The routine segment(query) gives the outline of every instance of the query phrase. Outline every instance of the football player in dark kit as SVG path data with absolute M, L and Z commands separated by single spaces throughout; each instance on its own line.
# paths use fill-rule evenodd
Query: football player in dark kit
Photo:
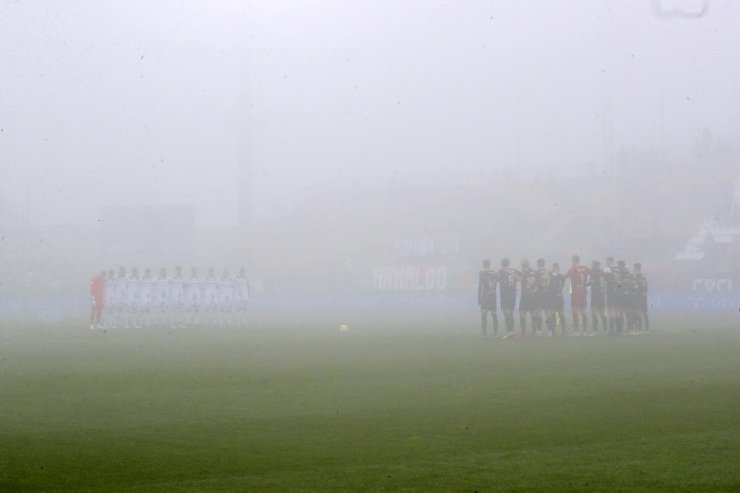
M 633 267 L 634 279 L 634 287 L 633 291 L 634 295 L 634 305 L 636 320 L 636 329 L 639 331 L 648 331 L 650 327 L 649 326 L 648 303 L 647 299 L 648 287 L 648 282 L 646 277 L 642 272 L 642 267 L 640 263 L 635 263 Z
M 606 302 L 608 318 L 608 335 L 618 335 L 618 318 L 620 305 L 617 286 L 619 282 L 618 277 L 618 271 L 613 257 L 606 258 L 606 267 L 604 273 L 606 288 Z
M 531 312 L 533 335 L 541 335 L 543 332 L 543 321 L 546 320 L 547 314 L 546 312 L 549 307 L 548 300 L 550 280 L 550 272 L 545 266 L 545 259 L 541 258 L 537 260 L 537 269 L 535 272 L 535 292 L 532 297 L 532 310 Z
M 521 272 L 520 276 L 521 292 L 519 304 L 520 328 L 522 338 L 526 337 L 526 329 L 527 325 L 526 318 L 527 314 L 529 314 L 534 329 L 534 306 L 537 290 L 535 272 L 529 265 L 529 261 L 525 259 L 521 263 Z
M 626 262 L 618 259 L 614 277 L 616 283 L 617 319 L 616 317 L 617 327 L 617 333 L 620 335 L 626 331 L 631 331 L 631 326 L 632 322 L 631 315 L 630 296 L 632 283 L 633 281 L 631 272 L 626 267 Z
M 580 264 L 580 258 L 577 254 L 572 257 L 572 266 L 565 275 L 566 279 L 570 279 L 571 287 L 571 305 L 574 333 L 573 335 L 580 335 L 579 318 L 582 326 L 584 335 L 589 335 L 586 311 L 587 297 L 587 290 L 586 285 L 588 278 L 589 272 L 588 268 Z
M 488 314 L 491 314 L 494 336 L 498 335 L 497 303 L 496 294 L 496 288 L 498 281 L 498 273 L 491 269 L 491 264 L 489 260 L 482 261 L 483 269 L 479 273 L 478 303 L 481 309 L 481 328 L 483 337 L 487 334 L 488 318 Z
M 594 333 L 597 333 L 599 329 L 599 321 L 601 321 L 602 330 L 606 333 L 608 330 L 606 311 L 606 274 L 602 269 L 599 261 L 593 260 L 591 266 L 588 284 L 590 288 L 590 306 L 592 318 L 592 325 Z
M 566 331 L 565 327 L 564 304 L 564 300 L 563 291 L 565 283 L 565 276 L 560 272 L 559 263 L 553 263 L 551 269 L 547 300 L 548 300 L 547 319 L 547 325 L 551 335 L 555 336 L 555 329 L 556 325 L 561 325 L 561 335 L 565 335 Z
M 503 338 L 509 338 L 513 336 L 514 326 L 514 317 L 513 313 L 516 307 L 517 287 L 517 283 L 520 279 L 520 273 L 514 269 L 510 267 L 510 262 L 507 258 L 501 259 L 501 268 L 498 272 L 499 288 L 501 309 L 504 315 L 507 333 Z

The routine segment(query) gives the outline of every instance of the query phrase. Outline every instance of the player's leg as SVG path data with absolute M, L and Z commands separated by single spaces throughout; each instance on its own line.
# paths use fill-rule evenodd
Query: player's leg
M 204 316 L 205 320 L 205 325 L 209 327 L 215 325 L 216 315 L 215 307 L 213 301 L 212 297 L 210 297 L 205 300 L 205 304 L 204 308 L 205 314 Z
M 203 325 L 207 327 L 211 327 L 214 325 L 215 315 L 213 303 L 213 298 L 208 296 L 205 300 L 203 304 L 203 313 L 204 311 L 203 317 L 205 320 Z
M 216 323 L 219 327 L 224 325 L 224 306 L 220 298 L 216 298 L 214 302 L 214 315 L 216 319 Z
M 548 337 L 553 337 L 555 334 L 555 310 L 554 299 L 548 298 L 545 311 L 544 310 L 545 316 L 545 329 Z
M 504 321 L 506 328 L 506 333 L 503 338 L 508 338 L 512 336 L 514 331 L 514 317 L 513 313 L 515 305 L 515 298 L 509 295 L 505 295 L 504 296 L 502 292 L 501 303 L 501 307 L 504 317 Z
M 481 334 L 486 337 L 487 332 L 488 312 L 484 307 L 481 307 Z
M 616 328 L 616 334 L 620 336 L 623 332 L 624 324 L 624 313 L 623 309 L 620 304 L 615 307 L 616 318 L 615 322 Z
M 650 321 L 648 313 L 648 304 L 647 295 L 641 295 L 640 304 L 640 315 L 643 321 L 643 326 L 646 333 L 650 330 Z
M 540 316 L 540 310 L 539 301 L 536 294 L 531 296 L 530 301 L 531 301 L 529 313 L 531 325 L 531 332 L 532 336 L 537 336 L 541 335 L 540 330 L 539 320 Z
M 150 320 L 151 310 L 150 305 L 146 299 L 142 296 L 139 300 L 135 305 L 135 328 L 144 328 L 148 327 Z
M 242 301 L 241 307 L 242 319 L 242 323 L 245 328 L 248 327 L 249 323 L 248 310 L 248 299 L 246 299 Z
M 557 329 L 560 325 L 562 335 L 565 335 L 565 327 L 564 320 L 561 316 L 561 312 L 563 309 L 564 304 L 562 296 L 555 295 L 552 300 L 552 333 L 554 337 L 557 333 Z
M 629 295 L 625 295 L 623 303 L 624 325 L 624 332 L 630 334 L 634 333 L 633 321 L 631 308 L 630 303 Z
M 133 301 L 129 307 L 129 320 L 131 324 L 131 328 L 135 329 L 139 329 L 139 320 L 140 314 L 138 305 Z
M 503 310 L 504 314 L 505 322 L 507 333 L 505 337 L 511 337 L 514 332 L 514 324 L 515 326 L 514 320 L 513 307 L 508 307 Z
M 197 310 L 198 314 L 198 326 L 208 326 L 209 324 L 210 308 L 205 298 L 201 298 L 199 301 Z
M 175 328 L 176 325 L 175 320 L 175 313 L 178 300 L 172 295 L 169 296 L 168 302 L 165 308 L 163 315 L 162 323 L 163 327 Z
M 197 326 L 198 319 L 197 306 L 197 300 L 193 293 L 188 293 L 187 296 L 186 308 L 187 312 L 187 324 L 189 327 L 193 327 Z
M 577 305 L 572 297 L 571 302 L 571 315 L 573 328 L 574 332 L 572 335 L 576 336 L 580 335 L 580 328 L 579 311 Z
M 136 300 L 131 302 L 131 315 L 132 327 L 137 329 L 141 327 L 141 322 L 143 314 L 140 306 Z
M 91 297 L 91 308 L 90 315 L 89 326 L 90 330 L 95 329 L 95 321 L 97 310 L 98 310 L 95 297 Z
M 133 303 L 132 308 L 132 314 L 133 326 L 138 329 L 142 327 L 142 324 L 144 316 L 145 315 L 141 307 L 138 303 Z
M 527 320 L 526 316 L 528 312 L 527 311 L 520 308 L 519 311 L 520 333 L 522 336 L 526 336 L 527 326 Z
M 546 327 L 547 309 L 543 302 L 544 298 L 541 297 L 539 301 L 539 306 L 537 312 L 537 318 L 538 332 L 544 336 L 546 331 Z
M 634 329 L 637 333 L 642 333 L 644 329 L 643 328 L 643 317 L 641 316 L 641 312 L 635 309 L 634 308 L 632 313 Z
M 99 297 L 96 307 L 97 308 L 95 316 L 95 328 L 102 328 L 103 318 L 104 306 L 105 308 L 104 299 Z
M 548 316 L 550 327 L 551 335 L 554 337 L 557 333 L 558 326 L 561 326 L 560 313 L 561 308 L 559 303 L 562 298 L 557 295 L 552 295 L 549 300 L 549 316 Z
M 582 304 L 579 308 L 579 313 L 581 317 L 582 331 L 585 335 L 591 335 L 592 333 L 589 326 L 588 321 L 588 317 L 585 308 L 585 304 Z
M 98 328 L 104 328 L 107 322 L 108 310 L 107 298 L 105 296 L 102 298 L 103 302 L 100 308 L 99 320 L 98 324 Z
M 166 319 L 164 323 L 171 328 L 176 328 L 178 324 L 178 314 L 179 299 L 171 299 L 167 309 L 166 315 Z
M 561 335 L 566 337 L 567 333 L 566 321 L 564 309 L 565 304 L 564 299 L 560 298 L 559 301 L 559 308 L 557 314 L 557 324 L 559 324 L 561 328 Z
M 520 330 L 520 334 L 522 337 L 526 337 L 527 327 L 527 315 L 529 311 L 529 302 L 528 297 L 521 296 L 519 304 L 519 314 Z
M 203 318 L 205 315 L 203 304 L 201 299 L 197 295 L 193 303 L 193 326 L 198 327 L 203 323 Z
M 105 327 L 109 329 L 115 328 L 116 323 L 117 319 L 117 302 L 115 298 L 112 298 L 110 303 L 108 304 L 106 309 L 107 313 Z
M 581 320 L 581 325 L 582 333 L 587 336 L 592 334 L 588 322 L 588 316 L 586 311 L 587 303 L 587 293 L 585 289 L 579 289 L 578 294 L 574 293 L 574 299 L 578 310 L 577 311 L 579 316 Z
M 608 309 L 609 311 L 609 331 L 610 335 L 617 335 L 618 328 L 617 325 L 617 321 L 618 311 L 616 305 L 616 300 L 612 295 L 611 300 L 612 298 L 611 304 Z
M 592 295 L 590 310 L 591 312 L 592 325 L 592 329 L 595 334 L 599 332 L 599 308 Z
M 151 328 L 160 327 L 161 323 L 162 316 L 164 311 L 164 301 L 158 298 L 157 299 L 153 299 L 150 305 L 148 317 L 148 323 Z
M 125 301 L 119 300 L 116 307 L 116 318 L 115 325 L 119 328 L 125 328 L 126 316 L 127 318 Z
M 122 328 L 127 329 L 129 328 L 129 326 L 131 318 L 131 307 L 127 299 L 122 308 Z

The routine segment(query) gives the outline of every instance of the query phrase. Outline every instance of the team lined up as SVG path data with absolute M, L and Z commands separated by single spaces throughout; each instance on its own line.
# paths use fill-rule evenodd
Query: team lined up
M 150 269 L 146 268 L 141 276 L 135 266 L 128 275 L 125 267 L 120 267 L 117 275 L 113 270 L 101 272 L 91 283 L 92 307 L 90 321 L 90 328 L 144 327 L 161 326 L 177 327 L 221 324 L 219 325 L 245 324 L 249 295 L 249 283 L 243 268 L 233 278 L 225 268 L 218 277 L 213 267 L 209 268 L 205 277 L 200 277 L 196 267 L 191 268 L 189 277 L 183 275 L 182 268 L 178 266 L 172 276 L 168 276 L 167 268 L 161 268 L 156 278 Z
M 498 336 L 498 297 L 504 317 L 507 332 L 504 339 L 514 335 L 514 312 L 518 302 L 519 320 L 521 335 L 527 337 L 527 320 L 531 321 L 532 335 L 555 335 L 558 325 L 562 336 L 566 334 L 563 291 L 568 281 L 570 286 L 573 335 L 593 335 L 602 332 L 609 335 L 620 335 L 624 333 L 640 333 L 649 329 L 648 305 L 647 301 L 648 283 L 640 263 L 635 263 L 631 272 L 622 259 L 617 262 L 612 257 L 606 258 L 606 265 L 603 270 L 599 261 L 593 261 L 590 268 L 580 264 L 580 258 L 574 255 L 571 268 L 563 275 L 560 271 L 559 265 L 555 262 L 548 270 L 545 259 L 538 259 L 536 269 L 531 269 L 528 260 L 522 260 L 520 271 L 512 268 L 508 259 L 501 259 L 501 269 L 493 270 L 489 260 L 483 260 L 483 269 L 479 274 L 478 302 L 481 308 L 481 326 L 484 336 L 487 332 L 489 313 L 492 319 L 494 335 Z M 589 301 L 591 316 L 590 327 L 587 312 Z

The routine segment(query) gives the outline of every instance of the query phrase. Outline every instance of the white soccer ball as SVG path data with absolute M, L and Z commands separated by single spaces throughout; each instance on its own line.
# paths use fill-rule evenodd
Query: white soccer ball
M 344 324 L 341 324 L 339 327 L 339 331 L 342 332 L 348 332 L 349 330 L 349 329 L 348 325 Z

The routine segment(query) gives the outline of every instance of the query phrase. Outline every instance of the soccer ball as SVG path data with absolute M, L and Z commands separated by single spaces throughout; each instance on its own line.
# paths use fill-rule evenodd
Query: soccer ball
M 344 324 L 343 324 L 339 326 L 339 331 L 344 333 L 349 331 L 349 329 L 348 325 Z

